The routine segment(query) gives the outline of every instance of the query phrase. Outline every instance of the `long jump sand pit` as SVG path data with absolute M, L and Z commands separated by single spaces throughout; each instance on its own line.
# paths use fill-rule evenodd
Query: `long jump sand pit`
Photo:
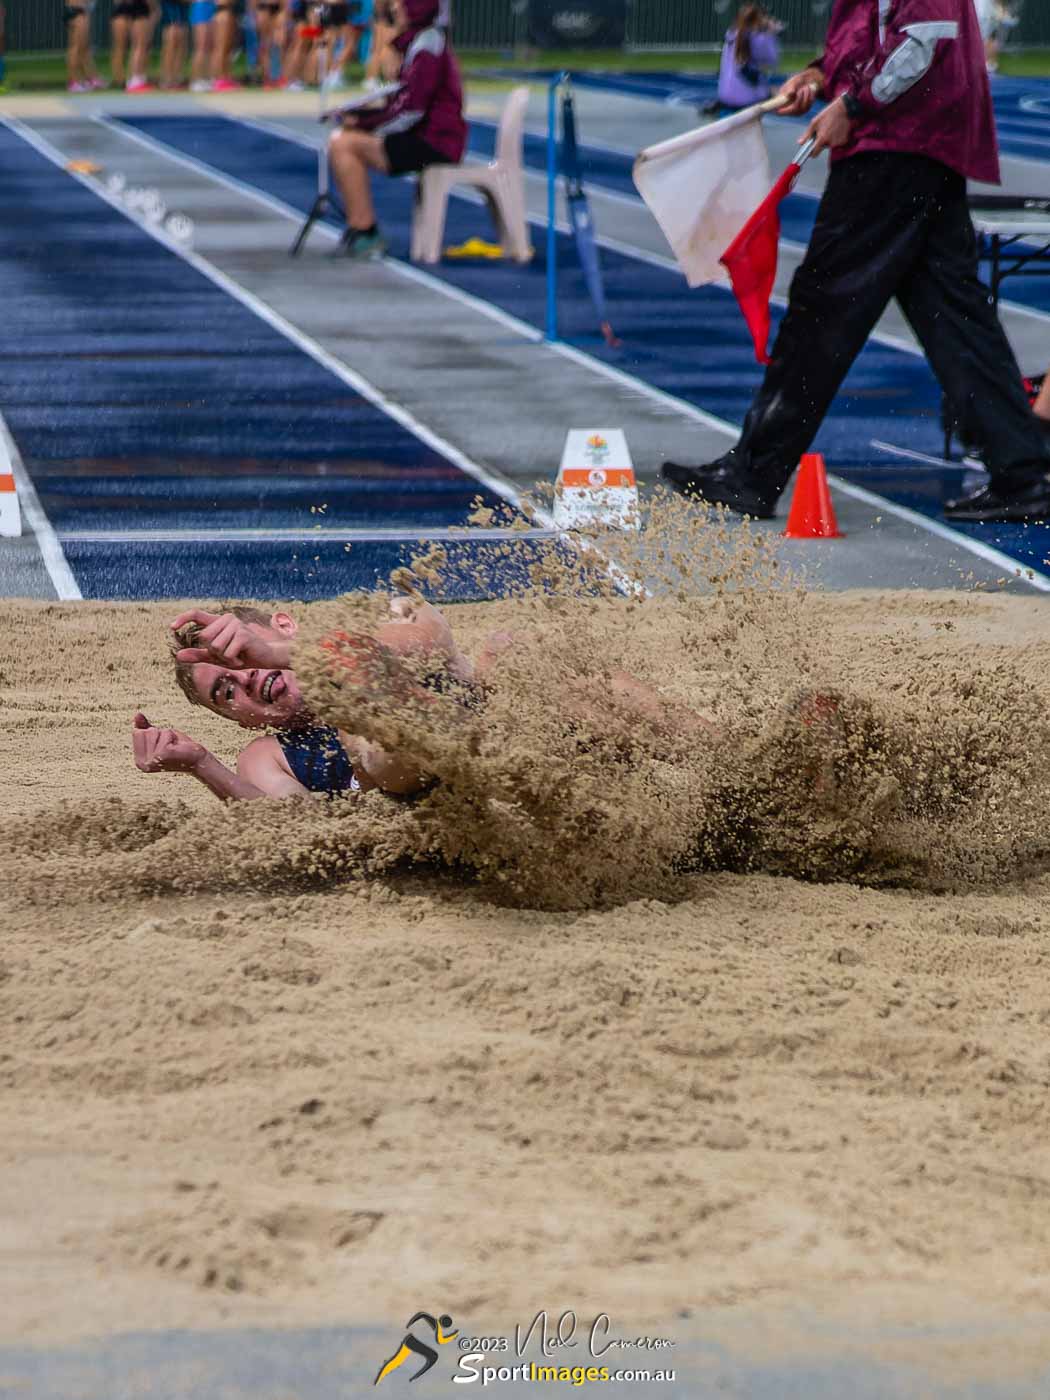
M 460 765 L 439 755 L 447 780 L 423 801 L 217 803 L 188 776 L 138 774 L 129 754 L 133 711 L 190 731 L 231 762 L 243 736 L 174 689 L 164 636 L 172 604 L 9 604 L 2 645 L 5 892 L 0 920 L 0 1198 L 5 1338 L 39 1341 L 162 1326 L 376 1322 L 390 1327 L 432 1301 L 480 1332 L 528 1320 L 540 1306 L 609 1312 L 629 1325 L 731 1330 L 803 1311 L 948 1324 L 1043 1311 L 1050 1300 L 1046 939 L 1050 921 L 1047 749 L 1050 663 L 1045 606 L 1038 598 L 976 593 L 811 594 L 759 582 L 637 600 L 565 598 L 541 587 L 514 601 L 454 607 L 451 620 L 468 653 L 494 627 L 520 637 Z M 566 721 L 564 699 L 577 681 L 616 664 L 713 717 L 718 733 L 608 743 L 602 718 Z M 307 639 L 374 606 L 359 599 L 301 609 Z M 1038 1359 L 1009 1345 L 994 1360 L 994 1375 Z M 304 675 L 318 658 L 303 642 Z

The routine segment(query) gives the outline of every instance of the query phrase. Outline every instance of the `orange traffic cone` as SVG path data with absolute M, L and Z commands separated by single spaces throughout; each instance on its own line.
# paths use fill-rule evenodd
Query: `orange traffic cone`
M 784 535 L 789 538 L 841 538 L 829 490 L 824 460 L 822 454 L 806 454 L 802 456 Z

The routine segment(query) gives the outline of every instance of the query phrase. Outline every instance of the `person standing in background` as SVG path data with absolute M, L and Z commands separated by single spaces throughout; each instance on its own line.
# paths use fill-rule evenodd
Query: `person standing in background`
M 232 63 L 239 29 L 238 6 L 237 0 L 216 0 L 214 19 L 212 81 L 212 92 L 225 92 L 239 90 L 241 86 L 232 76 Z
M 113 80 L 118 86 L 125 86 L 129 93 L 151 92 L 152 86 L 148 80 L 149 47 L 158 14 L 155 0 L 116 0 L 111 13 L 111 72 Z M 130 73 L 125 69 L 130 46 Z
M 196 93 L 211 91 L 210 71 L 214 38 L 215 0 L 192 0 L 189 14 L 192 37 L 192 53 L 190 91 Z
M 780 61 L 779 27 L 761 4 L 752 3 L 741 6 L 734 26 L 727 32 L 721 58 L 718 87 L 718 102 L 722 108 L 741 109 L 768 99 L 771 91 L 770 76 Z
M 184 85 L 184 72 L 188 51 L 189 19 L 189 0 L 161 0 L 162 39 L 161 44 L 161 88 L 168 90 L 177 90 Z
M 289 91 L 304 91 L 305 79 L 313 46 L 313 39 L 302 32 L 309 27 L 306 0 L 289 0 L 287 15 L 286 46 L 282 64 L 283 84 Z
M 90 18 L 93 7 L 93 0 L 84 0 L 84 3 L 63 4 L 63 17 L 67 31 L 67 45 L 66 58 L 68 91 L 72 93 L 85 93 L 107 85 L 96 72 L 91 51 Z
M 393 42 L 399 32 L 393 12 L 391 0 L 376 0 L 373 9 L 369 53 L 365 68 L 364 87 L 368 90 L 376 90 L 386 82 L 395 78 L 400 70 L 401 56 L 393 47 Z
M 257 49 L 256 64 L 260 77 L 261 85 L 265 88 L 271 88 L 277 85 L 273 69 L 273 56 L 275 51 L 281 10 L 281 0 L 251 0 L 250 11 L 254 18 Z

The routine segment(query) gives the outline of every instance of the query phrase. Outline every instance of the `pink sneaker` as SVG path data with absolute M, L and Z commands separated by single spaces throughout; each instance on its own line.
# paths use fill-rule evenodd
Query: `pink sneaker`
M 212 91 L 217 93 L 241 90 L 242 84 L 233 79 L 219 78 L 213 81 Z
M 110 86 L 110 82 L 101 76 L 97 76 L 91 80 L 89 85 L 92 90 L 99 90 L 108 89 Z
M 67 85 L 67 91 L 72 94 L 81 94 L 89 92 L 93 90 L 89 83 L 81 82 L 72 82 Z
M 140 94 L 155 91 L 154 86 L 145 79 L 130 79 L 127 84 L 126 91 L 130 94 Z

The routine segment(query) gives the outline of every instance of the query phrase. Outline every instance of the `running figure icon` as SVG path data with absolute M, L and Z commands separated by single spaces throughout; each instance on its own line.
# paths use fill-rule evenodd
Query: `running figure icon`
M 458 1336 L 458 1330 L 452 1330 L 452 1318 L 445 1313 L 437 1319 L 425 1312 L 418 1312 L 406 1323 L 406 1334 L 398 1351 L 382 1365 L 374 1381 L 374 1386 L 396 1370 L 414 1354 L 424 1359 L 424 1365 L 410 1377 L 410 1381 L 416 1380 L 428 1371 L 437 1362 L 439 1353 L 435 1348 L 413 1336 L 409 1330 L 416 1323 L 422 1321 L 430 1327 L 439 1346 L 446 1344 Z

